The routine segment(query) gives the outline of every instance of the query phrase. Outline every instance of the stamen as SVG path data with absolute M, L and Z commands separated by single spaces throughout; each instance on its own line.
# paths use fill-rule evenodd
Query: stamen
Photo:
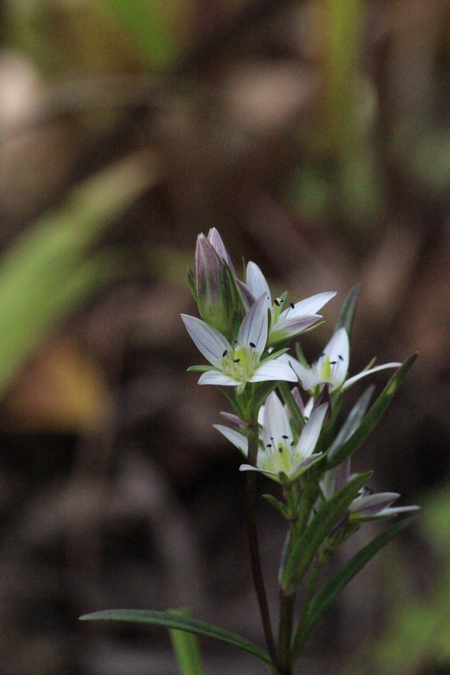
M 283 452 L 283 448 L 280 446 L 278 449 L 279 453 L 282 454 Z
M 240 358 L 236 358 L 238 359 L 233 359 L 234 364 L 235 363 L 239 363 L 240 362 Z
M 293 309 L 295 308 L 295 306 L 293 302 L 290 303 L 290 308 Z
M 229 350 L 225 350 L 222 355 L 222 359 L 223 358 L 227 355 L 228 351 Z
M 270 443 L 266 445 L 267 448 L 271 448 L 272 446 L 272 444 Z
M 281 301 L 281 299 L 280 298 L 276 298 L 274 302 L 279 308 Z
M 286 435 L 282 435 L 282 438 L 286 440 L 286 439 L 290 438 Z
M 256 345 L 252 342 L 250 342 L 249 345 L 250 347 L 255 348 L 256 348 Z
M 338 356 L 339 360 L 344 361 L 344 358 L 340 355 Z
M 293 440 L 290 444 L 290 447 L 293 447 L 295 444 Z
M 330 365 L 335 365 L 337 362 L 338 361 L 330 361 Z

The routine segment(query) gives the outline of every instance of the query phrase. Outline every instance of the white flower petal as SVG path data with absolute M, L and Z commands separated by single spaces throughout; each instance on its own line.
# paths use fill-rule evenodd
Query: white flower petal
M 190 336 L 199 350 L 208 361 L 215 367 L 220 367 L 222 355 L 225 350 L 231 350 L 231 346 L 224 336 L 217 330 L 202 320 L 182 313 L 181 317 Z
M 252 466 L 247 464 L 244 464 L 239 467 L 240 472 L 241 471 L 256 471 L 265 474 L 265 475 L 278 477 L 278 474 L 274 472 L 267 470 L 263 470 L 257 467 Z
M 348 334 L 345 328 L 340 328 L 333 336 L 325 348 L 324 353 L 328 355 L 331 363 L 332 381 L 333 385 L 337 388 L 342 385 L 348 372 L 349 362 L 349 352 L 350 350 Z
M 308 421 L 303 429 L 296 447 L 303 457 L 306 458 L 311 455 L 315 447 L 320 434 L 323 423 L 328 406 L 328 404 L 323 404 L 314 409 Z
M 230 268 L 234 277 L 236 276 L 233 264 L 230 256 L 217 229 L 214 227 L 209 230 L 207 238 L 221 259 L 223 259 L 226 261 Z
M 280 356 L 280 358 L 264 362 L 259 366 L 250 379 L 249 382 L 260 382 L 278 380 L 283 381 L 296 382 L 297 378 L 294 372 L 291 368 L 288 362 Z
M 292 440 L 292 434 L 288 418 L 283 405 L 275 392 L 273 392 L 267 397 L 265 405 L 263 428 L 264 447 L 267 448 L 268 443 L 277 446 L 281 441 L 286 447 Z M 288 442 L 284 437 L 288 436 Z
M 307 368 L 297 360 L 289 356 L 289 361 L 291 366 L 295 373 L 303 388 L 306 391 L 325 381 L 317 377 L 311 368 Z
M 232 378 L 219 371 L 215 370 L 211 370 L 206 372 L 202 374 L 198 381 L 198 385 L 206 385 L 229 386 L 237 386 L 241 384 Z
M 297 478 L 300 473 L 310 465 L 315 462 L 318 458 L 322 456 L 322 453 L 316 453 L 318 454 L 313 454 L 299 462 L 291 468 L 288 474 L 288 478 Z
M 365 376 L 384 369 L 391 368 L 398 368 L 403 364 L 396 362 L 392 362 L 385 364 L 381 365 L 362 372 L 348 379 L 343 386 L 343 390 L 344 390 L 353 385 L 357 381 Z
M 271 327 L 270 334 L 270 343 L 274 343 L 283 339 L 289 338 L 299 333 L 309 327 L 321 318 L 321 316 L 315 314 L 313 315 L 289 316 L 285 317 L 281 316 L 278 322 Z
M 250 261 L 247 265 L 246 274 L 246 284 L 256 299 L 260 297 L 265 292 L 267 303 L 267 308 L 270 308 L 272 304 L 270 288 L 264 275 L 258 266 L 254 262 Z
M 412 505 L 410 506 L 388 507 L 379 512 L 377 515 L 380 516 L 396 515 L 402 513 L 420 510 L 421 507 L 417 505 Z
M 248 440 L 246 436 L 235 430 L 226 426 L 222 425 L 215 424 L 213 426 L 247 457 L 248 453 Z
M 260 357 L 267 343 L 268 328 L 268 315 L 265 294 L 261 294 L 257 301 L 253 304 L 241 325 L 238 332 L 237 341 L 240 346 L 245 346 L 249 347 L 251 342 L 254 346 L 255 351 Z
M 330 300 L 336 295 L 336 292 L 323 292 L 294 304 L 294 309 L 286 310 L 282 315 L 289 312 L 289 316 L 310 315 L 315 314 Z
M 401 496 L 397 493 L 376 493 L 371 495 L 357 497 L 351 504 L 349 508 L 351 513 L 357 513 L 360 515 L 372 516 L 376 515 L 383 510 L 387 508 Z
M 220 412 L 220 415 L 236 426 L 247 427 L 246 423 L 241 420 L 238 416 L 232 413 L 226 412 L 222 411 L 224 412 Z

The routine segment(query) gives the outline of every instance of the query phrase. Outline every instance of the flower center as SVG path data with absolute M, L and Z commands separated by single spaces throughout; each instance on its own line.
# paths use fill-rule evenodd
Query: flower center
M 287 436 L 284 436 L 276 443 L 266 445 L 267 451 L 259 456 L 261 460 L 258 464 L 260 464 L 260 468 L 278 473 L 283 472 L 288 474 L 289 471 L 296 462 L 293 453 L 294 442 Z
M 252 346 L 246 347 L 242 347 L 234 343 L 233 350 L 224 352 L 221 361 L 221 367 L 224 374 L 232 378 L 238 382 L 244 383 L 250 380 L 260 363 L 260 359 L 258 354 Z

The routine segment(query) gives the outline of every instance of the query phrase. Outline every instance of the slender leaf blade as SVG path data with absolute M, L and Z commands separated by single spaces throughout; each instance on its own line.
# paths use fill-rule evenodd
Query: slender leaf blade
M 331 580 L 327 582 L 314 598 L 311 604 L 307 621 L 301 634 L 295 637 L 293 648 L 293 652 L 294 660 L 297 660 L 306 639 L 313 628 L 323 613 L 337 596 L 369 561 L 398 534 L 417 519 L 419 515 L 414 515 L 396 523 L 376 537 L 367 545 L 352 557 Z
M 350 338 L 352 330 L 360 289 L 360 284 L 356 283 L 353 287 L 345 300 L 341 310 L 336 324 L 335 331 L 336 333 L 341 327 L 345 328 L 348 335 Z
M 217 627 L 206 622 L 188 617 L 181 616 L 175 612 L 168 612 L 152 610 L 136 610 L 122 609 L 120 610 L 104 610 L 81 616 L 79 620 L 110 620 L 155 625 L 171 629 L 185 631 L 199 636 L 208 637 L 235 646 L 257 658 L 267 665 L 271 665 L 270 657 L 254 643 L 228 630 Z
M 288 593 L 293 592 L 298 588 L 309 567 L 318 548 L 331 531 L 334 526 L 345 514 L 351 503 L 355 498 L 359 491 L 371 476 L 373 472 L 367 472 L 356 476 L 342 487 L 322 508 L 312 520 L 302 535 L 297 540 L 293 546 L 282 577 L 282 588 Z
M 359 426 L 350 437 L 333 456 L 329 463 L 329 467 L 331 468 L 341 463 L 355 452 L 369 435 L 375 427 L 397 391 L 406 375 L 417 357 L 417 353 L 414 353 L 403 363 L 390 380 Z

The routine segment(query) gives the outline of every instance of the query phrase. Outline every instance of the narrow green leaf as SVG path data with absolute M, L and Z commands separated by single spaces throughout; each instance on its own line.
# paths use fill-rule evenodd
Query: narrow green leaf
M 392 399 L 412 365 L 417 357 L 417 353 L 414 353 L 406 360 L 389 381 L 384 389 L 360 425 L 351 436 L 334 455 L 329 464 L 329 469 L 341 463 L 355 452 L 375 427 L 384 412 L 392 400 Z
M 360 284 L 356 283 L 353 287 L 345 300 L 336 323 L 335 332 L 344 326 L 350 338 L 351 334 L 360 290 Z
M 214 369 L 210 366 L 206 365 L 196 365 L 188 367 L 187 372 L 200 372 L 202 373 L 207 372 L 212 370 Z
M 385 546 L 400 532 L 414 522 L 418 517 L 418 515 L 414 515 L 396 523 L 388 529 L 376 537 L 367 545 L 352 557 L 331 580 L 327 582 L 314 598 L 310 606 L 309 614 L 302 633 L 295 637 L 293 647 L 293 652 L 294 660 L 298 659 L 302 648 L 307 637 L 323 613 L 337 596 L 366 564 Z
M 202 663 L 201 653 L 196 636 L 188 632 L 173 629 L 169 629 L 173 649 L 179 666 L 181 671 L 182 675 L 204 675 L 204 671 Z M 172 610 L 181 616 L 190 616 L 189 609 Z
M 272 495 L 268 494 L 264 494 L 263 497 L 265 499 L 277 510 L 278 510 L 283 517 L 287 519 L 289 518 L 289 511 L 285 504 L 278 500 Z
M 285 403 L 289 410 L 291 417 L 291 424 L 294 428 L 294 440 L 298 441 L 300 433 L 305 425 L 305 421 L 301 412 L 289 387 L 286 382 L 279 382 L 279 389 Z
M 271 665 L 270 657 L 254 643 L 232 632 L 199 620 L 181 616 L 177 613 L 152 610 L 104 610 L 81 616 L 79 620 L 107 620 L 156 625 L 170 629 L 185 631 L 199 636 L 208 637 L 235 646 L 257 658 L 267 665 Z
M 259 410 L 266 400 L 270 393 L 276 389 L 279 383 L 278 381 L 268 381 L 256 386 L 257 388 L 251 400 L 252 412 L 256 414 L 260 411 Z
M 344 516 L 348 508 L 357 495 L 359 491 L 367 482 L 372 475 L 371 471 L 356 476 L 342 487 L 330 500 L 326 502 L 318 513 L 313 518 L 304 532 L 294 543 L 283 574 L 282 587 L 287 593 L 292 593 L 297 589 L 309 568 L 315 554 L 320 545 L 330 533 L 335 524 Z
M 372 395 L 375 388 L 375 385 L 370 385 L 356 402 L 334 440 L 328 452 L 328 458 L 330 461 L 344 444 L 353 434 L 362 422 L 367 410 Z

